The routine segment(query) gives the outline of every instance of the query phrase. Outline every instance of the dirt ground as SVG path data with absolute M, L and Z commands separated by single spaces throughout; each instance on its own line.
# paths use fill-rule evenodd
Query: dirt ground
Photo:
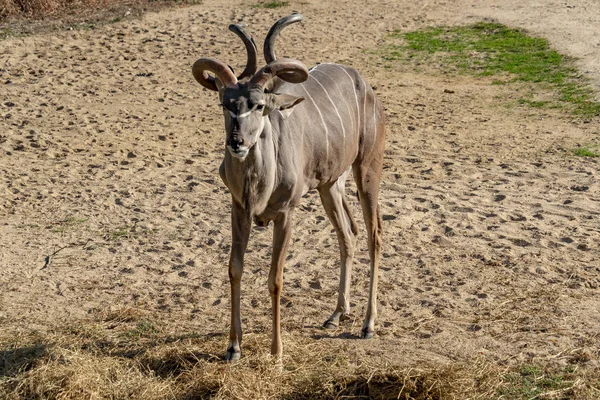
M 421 71 L 401 62 L 388 69 L 374 51 L 393 29 L 407 31 L 432 25 L 469 23 L 488 18 L 547 38 L 558 51 L 578 57 L 581 70 L 600 90 L 600 3 L 593 1 L 503 1 L 446 1 L 402 2 L 382 0 L 339 2 L 307 0 L 272 10 L 254 7 L 255 1 L 205 0 L 201 5 L 157 13 L 97 28 L 10 39 L 0 42 L 0 340 L 15 334 L 83 323 L 97 312 L 133 308 L 146 311 L 168 332 L 225 333 L 229 325 L 229 287 L 226 267 L 230 245 L 229 194 L 217 175 L 225 144 L 217 94 L 202 89 L 191 76 L 191 66 L 198 57 L 215 56 L 239 68 L 246 62 L 242 42 L 226 29 L 230 22 L 244 21 L 259 44 L 273 22 L 292 11 L 302 11 L 306 21 L 285 30 L 278 43 L 278 55 L 297 58 L 309 66 L 325 61 L 348 64 L 360 70 L 375 87 L 388 115 L 388 138 L 380 200 L 384 219 L 384 248 L 380 280 L 378 334 L 372 341 L 351 340 L 360 332 L 367 297 L 368 257 L 363 224 L 353 278 L 352 303 L 355 317 L 334 332 L 319 328 L 334 308 L 339 274 L 337 240 L 315 193 L 309 194 L 299 209 L 284 277 L 282 323 L 284 347 L 301 336 L 326 341 L 348 341 L 349 352 L 383 361 L 413 366 L 423 361 L 448 364 L 482 359 L 503 365 L 515 362 L 597 363 L 600 345 L 600 260 L 600 171 L 598 159 L 572 156 L 571 148 L 600 141 L 598 120 L 579 121 L 559 110 L 541 110 L 515 105 L 523 87 L 490 85 L 490 80 L 445 75 L 424 66 Z M 270 256 L 271 228 L 254 228 L 249 248 L 243 284 L 242 309 L 245 331 L 270 336 L 270 302 L 266 283 Z M 361 217 L 355 196 L 350 197 L 355 216 Z

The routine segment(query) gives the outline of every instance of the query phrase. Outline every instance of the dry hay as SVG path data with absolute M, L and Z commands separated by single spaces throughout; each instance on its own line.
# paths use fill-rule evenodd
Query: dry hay
M 106 336 L 105 325 L 88 325 L 79 331 L 55 332 L 30 345 L 14 343 L 2 350 L 2 374 L 5 378 L 0 387 L 8 399 L 50 398 L 56 399 L 108 398 L 165 399 L 192 399 L 201 398 L 234 399 L 271 398 L 302 399 L 326 398 L 431 399 L 471 397 L 475 395 L 485 398 L 493 394 L 500 382 L 500 370 L 488 364 L 478 363 L 468 366 L 434 366 L 419 368 L 403 368 L 390 365 L 376 365 L 370 362 L 353 358 L 342 343 L 313 342 L 289 337 L 284 358 L 280 364 L 264 353 L 268 339 L 265 335 L 248 334 L 245 339 L 246 353 L 239 363 L 227 364 L 220 358 L 224 336 L 179 338 L 144 338 L 138 341 L 125 340 L 119 335 Z
M 134 309 L 126 309 L 119 312 L 106 313 L 99 319 L 82 325 L 35 336 L 11 335 L 0 353 L 0 391 L 6 399 L 46 398 L 51 399 L 111 398 L 160 399 L 320 399 L 343 398 L 372 399 L 478 399 L 503 398 L 515 384 L 522 366 L 516 365 L 502 367 L 481 359 L 471 363 L 435 364 L 423 362 L 421 366 L 413 367 L 377 363 L 354 353 L 347 341 L 314 341 L 301 336 L 285 335 L 286 349 L 282 362 L 277 362 L 264 351 L 268 348 L 268 335 L 251 333 L 245 336 L 245 354 L 239 362 L 230 364 L 223 361 L 221 355 L 225 334 L 202 336 L 191 334 L 170 337 L 158 331 L 136 336 L 131 334 L 139 325 L 142 312 Z M 595 390 L 591 382 L 598 382 L 598 370 L 575 367 L 571 381 L 554 390 L 547 390 L 541 398 L 592 398 Z

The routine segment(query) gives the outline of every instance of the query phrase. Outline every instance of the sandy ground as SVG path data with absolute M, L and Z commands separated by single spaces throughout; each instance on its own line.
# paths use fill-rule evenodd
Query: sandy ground
M 226 25 L 243 20 L 260 43 L 272 23 L 293 10 L 303 12 L 306 21 L 282 33 L 277 55 L 296 57 L 310 66 L 326 60 L 356 66 L 374 85 L 390 119 L 381 198 L 385 234 L 379 297 L 378 337 L 369 341 L 350 340 L 360 331 L 366 301 L 368 258 L 363 224 L 353 278 L 354 319 L 334 332 L 319 329 L 335 305 L 339 269 L 337 241 L 316 194 L 309 194 L 300 208 L 286 267 L 282 319 L 284 346 L 298 336 L 324 340 L 345 340 L 353 352 L 408 365 L 426 360 L 447 363 L 483 358 L 492 362 L 531 361 L 585 362 L 598 357 L 600 261 L 600 172 L 598 160 L 573 157 L 568 150 L 583 144 L 600 142 L 598 121 L 576 121 L 559 111 L 504 106 L 518 98 L 520 87 L 491 85 L 485 80 L 428 73 L 400 64 L 389 70 L 371 50 L 381 44 L 391 29 L 409 30 L 436 24 L 458 24 L 489 18 L 547 37 L 558 50 L 581 58 L 578 65 L 600 89 L 600 4 L 594 1 L 506 1 L 495 7 L 492 1 L 452 1 L 402 2 L 379 0 L 346 2 L 341 10 L 333 2 L 308 0 L 273 10 L 252 7 L 255 1 L 205 0 L 202 5 L 165 12 L 88 31 L 74 31 L 2 41 L 0 48 L 0 332 L 4 338 L 16 333 L 81 323 L 102 310 L 144 309 L 169 330 L 206 334 L 227 332 L 229 321 L 229 288 L 226 265 L 230 246 L 229 196 L 217 173 L 223 152 L 224 135 L 216 94 L 202 89 L 191 77 L 190 66 L 200 56 L 216 56 L 239 68 L 246 61 L 242 45 Z M 252 236 L 243 283 L 243 318 L 246 331 L 270 335 L 270 304 L 266 283 L 270 255 L 271 229 L 255 228 Z M 359 206 L 352 195 L 353 213 L 360 218 Z

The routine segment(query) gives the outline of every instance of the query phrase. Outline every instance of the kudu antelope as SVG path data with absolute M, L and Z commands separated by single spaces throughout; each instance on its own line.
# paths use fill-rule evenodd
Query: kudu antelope
M 292 230 L 294 209 L 308 190 L 317 189 L 326 212 L 337 233 L 341 257 L 341 275 L 336 309 L 325 323 L 326 328 L 336 327 L 349 312 L 349 293 L 351 266 L 355 250 L 358 229 L 345 197 L 345 183 L 352 169 L 367 229 L 368 243 L 371 264 L 369 298 L 361 338 L 373 337 L 376 312 L 376 296 L 382 236 L 382 227 L 378 199 L 385 135 L 384 113 L 372 88 L 356 70 L 342 65 L 328 63 L 320 64 L 308 71 L 304 64 L 294 59 L 275 59 L 274 42 L 281 29 L 302 19 L 302 15 L 294 14 L 278 21 L 269 31 L 264 44 L 264 54 L 267 64 L 257 71 L 257 50 L 253 40 L 239 24 L 228 27 L 244 41 L 247 53 L 247 66 L 237 78 L 227 65 L 213 58 L 201 58 L 193 64 L 193 75 L 201 85 L 218 93 L 224 115 L 226 136 L 225 154 L 219 172 L 232 197 L 232 243 L 229 264 L 229 275 L 231 287 L 231 321 L 230 340 L 226 355 L 227 360 L 238 359 L 241 353 L 242 329 L 240 311 L 240 292 L 244 261 L 252 220 L 263 227 L 274 220 L 272 259 L 268 282 L 272 305 L 272 335 L 271 354 L 282 355 L 280 328 L 280 295 L 282 290 L 284 261 Z

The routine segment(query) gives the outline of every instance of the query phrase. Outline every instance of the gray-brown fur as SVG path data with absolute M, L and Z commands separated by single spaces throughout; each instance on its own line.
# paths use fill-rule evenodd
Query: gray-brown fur
M 279 303 L 283 282 L 283 266 L 293 224 L 292 215 L 303 194 L 312 189 L 317 189 L 327 214 L 335 229 L 339 241 L 342 268 L 337 306 L 334 312 L 325 323 L 325 327 L 335 327 L 349 313 L 349 287 L 352 261 L 356 245 L 357 226 L 345 198 L 345 182 L 352 169 L 366 225 L 371 263 L 371 279 L 369 300 L 361 337 L 368 338 L 373 335 L 376 312 L 376 295 L 382 231 L 378 200 L 385 136 L 384 113 L 371 86 L 354 69 L 336 64 L 320 64 L 307 73 L 306 67 L 297 60 L 273 60 L 251 77 L 240 82 L 213 59 L 199 59 L 194 66 L 194 76 L 204 86 L 218 90 L 224 112 L 227 148 L 219 173 L 232 195 L 232 244 L 229 266 L 232 300 L 230 341 L 226 357 L 229 361 L 238 358 L 241 352 L 241 334 L 240 287 L 244 261 L 252 220 L 264 226 L 274 220 L 273 251 L 269 282 L 273 313 L 272 354 L 280 356 L 282 352 Z M 280 29 L 302 18 L 298 14 L 280 20 L 270 31 L 273 35 L 265 40 L 265 55 L 274 59 L 273 42 Z M 217 78 L 211 81 L 206 71 L 213 72 Z

